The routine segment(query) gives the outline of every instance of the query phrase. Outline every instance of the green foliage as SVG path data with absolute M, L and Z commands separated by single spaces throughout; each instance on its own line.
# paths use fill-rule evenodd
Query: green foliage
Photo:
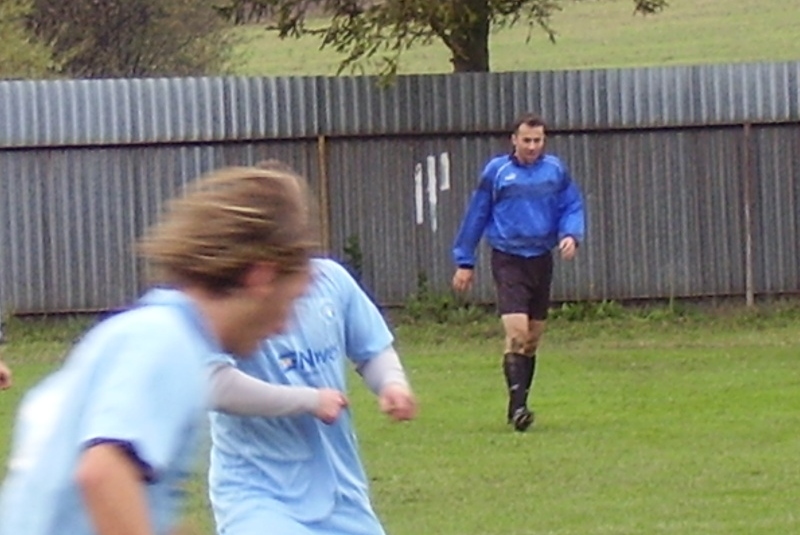
M 349 269 L 351 274 L 357 281 L 361 281 L 363 274 L 363 253 L 358 235 L 353 234 L 347 237 L 343 250 L 344 256 L 344 263 Z
M 800 322 L 800 301 L 777 301 L 762 304 L 751 309 L 746 309 L 735 303 L 727 306 L 708 301 L 693 302 L 685 300 L 672 299 L 663 302 L 651 301 L 624 304 L 614 300 L 567 302 L 552 305 L 548 315 L 549 330 L 556 330 L 572 338 L 587 338 L 610 335 L 628 339 L 648 330 L 657 331 L 677 325 L 690 329 L 713 325 L 721 329 L 737 329 L 745 325 L 752 329 Z M 435 338 L 446 332 L 453 326 L 459 326 L 463 339 L 482 339 L 488 336 L 503 336 L 493 306 L 470 303 L 452 292 L 439 292 L 432 289 L 425 273 L 419 273 L 416 290 L 399 310 L 392 311 L 397 323 L 428 327 Z
M 214 8 L 215 0 L 108 0 L 101 2 L 90 0 L 31 0 L 32 9 L 28 18 L 28 26 L 41 40 L 50 46 L 63 74 L 71 77 L 84 78 L 168 76 L 187 76 L 221 72 L 230 55 L 232 44 L 230 34 L 223 31 L 226 25 Z
M 437 292 L 431 289 L 427 276 L 423 271 L 418 276 L 416 292 L 410 296 L 405 303 L 400 314 L 401 321 L 416 323 L 433 323 L 455 325 L 461 325 L 478 322 L 488 315 L 482 307 L 467 303 L 451 292 Z
M 606 300 L 598 302 L 593 302 L 589 301 L 581 302 L 563 303 L 559 306 L 551 308 L 550 317 L 553 319 L 562 319 L 568 321 L 582 321 L 613 318 L 618 318 L 624 316 L 624 309 L 620 304 L 614 301 Z
M 51 51 L 43 44 L 36 40 L 35 36 L 26 28 L 26 18 L 30 11 L 30 0 L 0 0 L 0 35 L 3 41 L 0 47 L 0 79 L 14 79 L 45 78 L 51 76 L 56 65 L 51 56 Z
M 671 298 L 664 306 L 656 307 L 648 307 L 642 311 L 642 318 L 652 321 L 668 321 L 681 320 L 689 317 L 692 313 L 691 309 L 686 303 Z
M 550 319 L 571 322 L 587 322 L 620 319 L 651 322 L 678 322 L 685 321 L 693 316 L 702 315 L 702 305 L 693 306 L 688 302 L 675 299 L 671 299 L 665 302 L 652 301 L 638 304 L 634 303 L 626 305 L 614 300 L 571 302 L 565 302 L 551 308 Z M 712 309 L 708 309 L 705 316 L 710 316 Z
M 272 16 L 273 12 L 272 5 L 272 0 L 229 0 L 227 3 L 216 5 L 215 8 L 220 15 L 226 19 L 237 25 L 260 22 Z
M 238 13 L 243 4 L 270 4 L 275 22 L 270 28 L 277 31 L 281 38 L 311 35 L 319 37 L 322 49 L 330 48 L 340 55 L 339 74 L 347 69 L 361 68 L 374 63 L 381 75 L 392 78 L 397 72 L 401 55 L 416 45 L 429 44 L 435 40 L 441 42 L 449 49 L 453 72 L 486 72 L 490 70 L 489 41 L 491 28 L 511 27 L 522 23 L 530 31 L 536 28 L 543 30 L 553 42 L 556 34 L 552 26 L 552 15 L 562 9 L 565 0 L 443 0 L 432 2 L 428 0 L 386 0 L 379 2 L 363 0 L 267 0 L 263 2 L 244 2 L 240 0 L 230 0 L 220 8 L 227 13 Z M 634 12 L 649 14 L 657 12 L 667 6 L 666 0 L 634 0 Z M 321 25 L 310 26 L 305 23 L 310 13 L 312 17 L 322 14 L 328 17 L 328 22 Z

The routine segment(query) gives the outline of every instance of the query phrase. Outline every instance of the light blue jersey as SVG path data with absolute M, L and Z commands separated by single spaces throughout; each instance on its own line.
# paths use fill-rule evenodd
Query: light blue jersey
M 270 533 L 280 525 L 282 535 L 310 532 L 301 527 L 322 523 L 326 533 L 361 534 L 383 534 L 382 529 L 370 506 L 367 480 L 361 461 L 349 411 L 344 410 L 333 425 L 326 425 L 311 415 L 272 418 L 240 417 L 217 413 L 211 414 L 212 446 L 210 473 L 210 493 L 219 533 L 238 535 Z M 346 391 L 346 361 L 364 362 L 391 346 L 393 338 L 380 312 L 343 267 L 331 260 L 315 259 L 312 263 L 312 282 L 306 294 L 295 303 L 288 332 L 264 342 L 255 358 L 235 363 L 245 373 L 273 384 L 325 387 Z
M 176 290 L 153 290 L 143 297 L 139 306 L 106 320 L 88 332 L 71 353 L 62 368 L 44 380 L 25 396 L 19 412 L 7 476 L 0 495 L 0 535 L 88 535 L 96 533 L 91 526 L 74 475 L 79 457 L 88 445 L 111 441 L 130 448 L 141 465 L 148 484 L 146 488 L 151 518 L 158 534 L 168 534 L 173 526 L 183 483 L 195 458 L 196 439 L 203 423 L 207 398 L 206 358 L 219 353 L 220 349 L 205 327 L 199 314 L 187 297 Z

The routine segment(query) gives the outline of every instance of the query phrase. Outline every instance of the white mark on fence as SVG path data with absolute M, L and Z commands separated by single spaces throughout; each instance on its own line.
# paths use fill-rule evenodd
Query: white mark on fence
M 435 233 L 438 229 L 438 191 L 450 191 L 450 158 L 448 152 L 442 152 L 437 155 L 427 155 L 424 164 L 420 162 L 415 163 L 414 170 L 415 221 L 418 226 L 425 222 L 425 209 L 424 205 L 425 199 L 423 187 L 427 193 L 428 211 L 431 231 Z M 424 184 L 424 173 L 427 173 L 427 184 Z
M 439 156 L 439 168 L 440 180 L 439 189 L 442 191 L 446 191 L 450 190 L 450 160 L 448 152 L 442 152 Z
M 438 201 L 437 192 L 436 157 L 431 155 L 427 157 L 427 169 L 428 181 L 427 188 L 429 207 L 430 223 L 432 232 L 436 232 L 438 227 L 437 210 L 437 203 Z
M 424 220 L 423 193 L 423 171 L 421 163 L 416 163 L 414 170 L 415 194 L 415 208 L 416 224 L 422 224 Z

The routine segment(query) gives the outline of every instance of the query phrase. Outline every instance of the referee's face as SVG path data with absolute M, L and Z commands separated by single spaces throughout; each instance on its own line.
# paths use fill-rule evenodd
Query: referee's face
M 545 132 L 543 126 L 530 126 L 526 124 L 522 124 L 512 135 L 512 142 L 514 149 L 514 154 L 519 161 L 524 164 L 530 164 L 537 160 L 543 153 L 545 144 Z

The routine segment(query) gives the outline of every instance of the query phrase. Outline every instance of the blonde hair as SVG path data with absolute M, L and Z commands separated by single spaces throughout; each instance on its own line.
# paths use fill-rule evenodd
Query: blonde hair
M 321 232 L 320 225 L 321 221 L 318 194 L 308 187 L 307 183 L 303 182 L 304 186 L 308 194 L 308 202 L 307 207 L 309 222 L 309 232 L 316 246 L 311 255 L 318 256 L 323 255 L 321 248 Z M 290 165 L 284 161 L 276 158 L 268 158 L 259 161 L 254 164 L 255 168 L 271 171 L 284 172 L 295 176 L 300 177 L 299 173 Z M 300 178 L 301 181 L 305 180 Z
M 241 285 L 243 274 L 255 263 L 265 261 L 274 263 L 279 272 L 290 273 L 305 269 L 315 244 L 311 237 L 308 213 L 308 195 L 304 181 L 288 169 L 261 169 L 250 167 L 231 167 L 217 170 L 199 179 L 189 187 L 185 196 L 173 200 L 159 223 L 152 227 L 139 244 L 139 252 L 155 267 L 158 281 L 179 286 L 197 285 L 221 294 Z

